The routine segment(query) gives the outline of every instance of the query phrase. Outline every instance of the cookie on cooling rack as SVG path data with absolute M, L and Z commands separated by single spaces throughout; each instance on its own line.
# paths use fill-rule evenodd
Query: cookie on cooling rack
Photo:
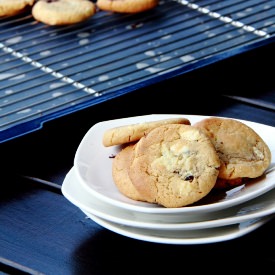
M 155 203 L 167 207 L 180 207 L 192 204 L 205 196 L 211 191 L 215 184 L 218 176 L 220 164 L 219 157 L 210 139 L 200 130 L 190 125 L 178 124 L 166 124 L 158 127 L 152 130 L 145 136 L 140 139 L 136 144 L 132 161 L 129 170 L 129 176 L 136 189 L 147 202 Z
M 215 147 L 221 161 L 221 166 L 216 187 L 220 187 L 220 188 L 240 185 L 248 178 L 255 178 L 261 176 L 271 163 L 271 152 L 268 146 L 260 136 L 251 128 L 245 124 L 237 120 L 224 118 L 211 117 L 202 120 L 192 125 L 202 130 L 208 135 Z
M 38 0 L 34 5 L 32 9 L 32 14 L 35 19 L 46 24 L 55 26 L 58 25 L 66 25 L 78 23 L 84 21 L 88 19 L 96 13 L 96 7 L 94 3 L 90 1 L 86 0 Z
M 153 8 L 157 6 L 159 2 L 159 0 L 137 0 L 133 1 L 129 0 L 97 0 L 96 5 L 97 5 L 99 9 L 107 11 L 115 12 L 120 13 L 137 13 L 152 9 Z
M 151 121 L 140 123 L 122 126 L 109 129 L 104 133 L 103 138 L 103 145 L 106 147 L 115 145 L 119 145 L 127 143 L 136 141 L 138 140 L 145 135 L 146 135 L 153 129 L 161 125 L 170 124 L 185 124 L 190 125 L 190 121 L 185 118 L 180 117 L 176 118 L 172 118 L 164 119 L 156 121 Z
M 0 15 L 1 17 L 6 16 L 13 16 L 18 14 L 33 6 L 35 0 L 0 0 Z

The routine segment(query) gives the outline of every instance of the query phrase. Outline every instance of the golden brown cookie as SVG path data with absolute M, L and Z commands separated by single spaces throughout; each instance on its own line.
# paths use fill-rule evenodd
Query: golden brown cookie
M 98 8 L 102 10 L 115 12 L 122 13 L 137 13 L 152 9 L 153 8 L 157 6 L 159 2 L 158 0 L 134 0 L 136 1 L 128 0 L 97 0 L 96 4 Z
M 135 144 L 129 144 L 128 146 L 124 148 L 117 154 L 113 160 L 112 167 L 112 173 L 113 179 L 118 189 L 121 193 L 129 198 L 140 201 L 144 201 L 142 197 L 136 189 L 132 183 L 129 177 L 128 173 L 129 167 L 133 157 L 134 148 Z
M 152 203 L 156 203 L 166 207 L 182 207 L 196 202 L 208 194 L 214 186 L 219 172 L 220 160 L 212 143 L 208 137 L 199 129 L 189 125 L 179 124 L 166 124 L 158 127 L 152 130 L 138 141 L 135 147 L 134 153 L 134 157 L 129 169 L 129 176 L 133 184 L 145 200 Z
M 271 152 L 268 146 L 259 135 L 251 128 L 245 124 L 237 120 L 224 118 L 210 117 L 212 118 L 207 118 L 192 125 L 202 130 L 208 135 L 215 147 L 221 161 L 221 165 L 219 175 L 218 177 L 224 180 L 227 180 L 227 184 L 231 182 L 235 186 L 242 183 L 239 178 L 255 178 L 261 176 L 271 163 Z
M 0 16 L 13 16 L 18 14 L 24 11 L 28 8 L 32 7 L 34 3 L 34 0 L 0 0 Z
M 95 14 L 96 10 L 96 6 L 93 2 L 86 0 L 40 0 L 35 3 L 32 9 L 32 14 L 34 18 L 38 21 L 42 22 L 49 25 L 66 25 L 78 23 L 86 20 Z
M 122 126 L 109 129 L 104 133 L 103 138 L 103 145 L 107 147 L 109 146 L 125 144 L 126 143 L 133 142 L 138 140 L 145 135 L 146 135 L 153 129 L 161 125 L 170 124 L 185 124 L 190 125 L 190 121 L 188 119 L 179 117 L 180 118 L 171 118 L 154 121 L 140 123 Z

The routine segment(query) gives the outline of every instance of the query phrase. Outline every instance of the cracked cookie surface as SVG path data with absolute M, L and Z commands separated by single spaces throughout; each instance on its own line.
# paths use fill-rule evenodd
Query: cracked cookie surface
M 221 161 L 221 165 L 219 175 L 219 180 L 217 184 L 230 186 L 231 185 L 238 185 L 242 183 L 242 179 L 247 178 L 255 178 L 261 176 L 271 163 L 271 153 L 269 147 L 259 135 L 251 128 L 245 124 L 237 120 L 224 118 L 210 117 L 212 118 L 207 118 L 194 124 L 193 126 L 203 130 L 211 140 L 215 147 Z
M 103 136 L 103 145 L 107 147 L 109 146 L 125 144 L 126 143 L 137 141 L 142 137 L 147 134 L 153 129 L 161 125 L 170 124 L 174 123 L 177 124 L 185 124 L 190 125 L 190 121 L 189 120 L 185 118 L 180 117 L 178 118 L 172 118 L 164 119 L 156 121 L 152 121 L 134 124 L 117 127 L 106 130 Z
M 182 207 L 196 202 L 208 194 L 214 186 L 219 172 L 220 160 L 212 143 L 208 137 L 200 130 L 189 125 L 179 124 L 168 124 L 155 128 L 139 140 L 135 147 L 133 160 L 129 169 L 129 176 L 133 184 L 141 195 L 149 202 L 159 204 L 166 207 Z
M 22 12 L 26 9 L 32 7 L 35 1 L 33 0 L 0 0 L 0 16 L 13 16 L 18 14 Z
M 78 23 L 84 21 L 88 19 L 95 14 L 96 10 L 96 6 L 93 2 L 86 0 L 38 0 L 34 5 L 32 9 L 32 14 L 35 19 L 46 24 L 55 26 L 60 25 L 66 25 Z
M 115 12 L 120 13 L 137 13 L 152 9 L 153 8 L 157 6 L 159 2 L 158 0 L 137 0 L 133 1 L 129 0 L 97 0 L 96 4 L 97 4 L 98 8 L 102 10 Z

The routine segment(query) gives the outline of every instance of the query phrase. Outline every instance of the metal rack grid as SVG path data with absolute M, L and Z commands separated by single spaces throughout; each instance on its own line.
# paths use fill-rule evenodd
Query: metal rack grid
M 222 1 L 212 0 L 187 1 L 181 0 L 170 1 L 161 1 L 155 9 L 139 14 L 117 14 L 99 11 L 87 21 L 80 24 L 60 27 L 52 27 L 35 21 L 30 13 L 24 14 L 11 18 L 0 18 L 0 143 L 41 128 L 44 122 L 66 115 L 143 87 L 187 72 L 274 41 L 275 23 L 275 1 L 239 0 Z

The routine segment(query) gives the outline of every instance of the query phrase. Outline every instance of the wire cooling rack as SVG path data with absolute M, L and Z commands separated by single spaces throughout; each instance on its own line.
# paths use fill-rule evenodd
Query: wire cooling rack
M 158 6 L 152 10 L 139 14 L 117 14 L 99 11 L 87 21 L 80 24 L 58 27 L 49 26 L 35 21 L 30 12 L 13 17 L 0 18 L 0 143 L 42 128 L 43 123 L 85 108 L 166 79 L 171 78 L 274 41 L 275 24 L 275 1 L 241 0 L 219 1 L 214 0 L 196 1 L 170 0 L 172 1 L 161 1 Z

